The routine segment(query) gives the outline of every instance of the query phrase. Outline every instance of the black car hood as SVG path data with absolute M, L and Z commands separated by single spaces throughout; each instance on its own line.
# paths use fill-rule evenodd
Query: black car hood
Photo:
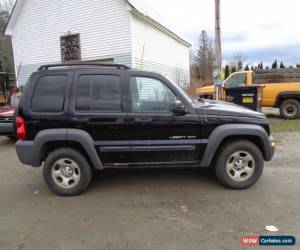
M 240 117 L 251 118 L 262 119 L 266 119 L 266 116 L 263 114 L 234 104 L 225 102 L 208 100 L 204 100 L 200 105 L 195 105 L 195 108 L 200 112 L 198 113 L 203 113 L 203 112 L 208 116 L 212 115 L 215 116 L 221 116 Z

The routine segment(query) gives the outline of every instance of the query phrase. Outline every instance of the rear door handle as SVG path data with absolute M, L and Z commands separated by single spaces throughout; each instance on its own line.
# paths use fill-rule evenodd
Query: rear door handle
M 149 118 L 138 118 L 134 119 L 134 122 L 143 124 L 152 123 L 153 121 L 153 119 Z
M 90 122 L 90 119 L 88 118 L 73 118 L 72 121 L 77 123 L 82 124 Z

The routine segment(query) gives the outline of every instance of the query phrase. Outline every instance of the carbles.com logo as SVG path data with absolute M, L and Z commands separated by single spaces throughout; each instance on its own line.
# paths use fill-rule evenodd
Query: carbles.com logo
M 294 246 L 296 243 L 296 238 L 293 236 L 242 236 L 240 240 L 241 247 L 242 246 L 288 246 Z

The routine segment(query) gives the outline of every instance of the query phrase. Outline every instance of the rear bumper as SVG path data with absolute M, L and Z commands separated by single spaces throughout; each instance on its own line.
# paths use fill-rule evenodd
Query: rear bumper
M 0 135 L 13 135 L 14 133 L 13 128 L 13 124 L 11 123 L 0 123 Z
M 23 164 L 28 165 L 35 167 L 39 167 L 40 165 L 38 157 L 36 155 L 35 150 L 35 146 L 34 141 L 21 141 L 19 140 L 16 144 L 16 149 L 17 155 L 19 159 Z

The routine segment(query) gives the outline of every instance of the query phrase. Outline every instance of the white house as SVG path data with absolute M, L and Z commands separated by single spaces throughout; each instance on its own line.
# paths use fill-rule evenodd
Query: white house
M 189 59 L 189 49 L 191 45 L 160 22 L 155 12 L 141 0 L 21 0 L 17 1 L 4 34 L 11 36 L 14 54 L 15 70 L 19 73 L 18 78 L 19 84 L 24 84 L 31 73 L 37 69 L 41 64 L 58 63 L 72 61 L 119 63 L 135 68 L 140 68 L 161 73 L 181 85 L 188 83 L 190 78 Z

